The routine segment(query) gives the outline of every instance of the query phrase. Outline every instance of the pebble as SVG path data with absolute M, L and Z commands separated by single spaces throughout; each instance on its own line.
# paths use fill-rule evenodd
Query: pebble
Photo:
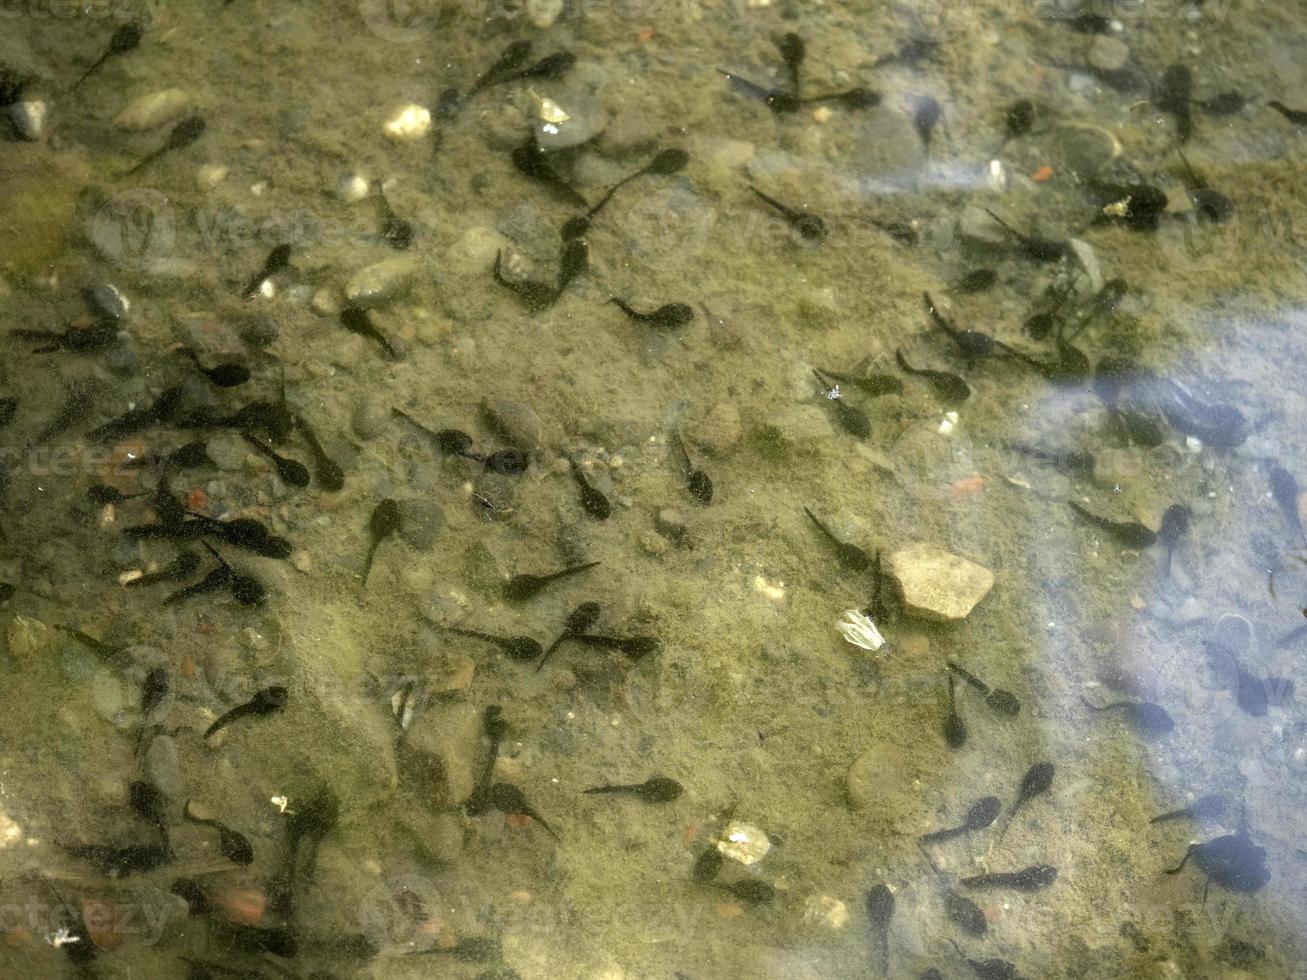
M 5 630 L 9 654 L 17 658 L 28 658 L 46 648 L 53 640 L 54 632 L 52 628 L 40 620 L 16 612 Z
M 812 895 L 805 900 L 803 916 L 805 922 L 819 925 L 832 930 L 842 929 L 848 923 L 849 915 L 846 903 L 836 898 L 826 895 Z
M 651 119 L 643 113 L 635 110 L 622 110 L 615 114 L 597 143 L 598 151 L 607 157 L 621 157 L 638 151 L 652 149 L 658 143 L 658 133 Z
M 434 707 L 415 718 L 404 740 L 406 751 L 400 765 L 402 778 L 416 778 L 434 797 L 431 803 L 440 808 L 468 799 L 474 789 L 477 756 L 481 731 L 481 711 L 471 704 L 453 703 Z
M 542 30 L 550 27 L 556 22 L 563 12 L 564 6 L 563 0 L 526 0 L 525 7 L 526 14 L 532 25 Z
M 1091 293 L 1096 293 L 1104 287 L 1104 281 L 1100 266 L 1093 247 L 1085 241 L 1072 237 L 1068 242 L 1073 252 L 1086 274 L 1087 280 L 1087 287 Z
M 738 186 L 756 152 L 755 146 L 752 142 L 730 139 L 714 140 L 708 147 L 696 174 L 707 190 L 720 193 Z
M 854 158 L 856 171 L 861 176 L 880 177 L 896 181 L 904 179 L 904 175 L 915 172 L 925 158 L 925 151 L 920 137 L 914 127 L 909 114 L 888 105 L 882 105 L 869 111 L 860 128 L 861 136 Z
M 8 114 L 15 128 L 22 137 L 31 141 L 38 141 L 44 137 L 49 108 L 48 104 L 42 100 L 23 100 L 8 106 Z
M 905 611 L 910 615 L 937 622 L 955 622 L 964 619 L 990 590 L 994 581 L 993 573 L 983 566 L 927 543 L 918 543 L 894 552 L 889 559 L 890 572 L 898 579 L 903 592 Z
M 655 529 L 662 535 L 674 543 L 679 544 L 686 540 L 688 519 L 685 512 L 676 508 L 664 508 L 659 510 L 655 518 Z
M 96 315 L 120 321 L 130 311 L 130 301 L 115 285 L 104 283 L 86 288 L 83 295 L 86 302 Z
M 229 168 L 225 165 L 206 163 L 199 167 L 196 174 L 196 184 L 201 190 L 215 188 L 223 182 L 229 173 Z
M 149 130 L 162 126 L 179 119 L 192 103 L 188 92 L 179 88 L 169 88 L 146 94 L 134 100 L 115 117 L 113 122 L 120 129 L 133 132 Z
M 429 133 L 431 126 L 431 113 L 426 107 L 410 103 L 397 108 L 383 125 L 383 132 L 389 138 L 396 141 L 421 139 Z
M 968 205 L 960 214 L 957 223 L 957 235 L 965 244 L 986 249 L 1007 244 L 1007 233 L 983 208 Z
M 533 124 L 537 145 L 546 152 L 576 147 L 590 141 L 605 129 L 607 121 L 606 112 L 601 102 L 592 96 L 584 94 L 561 95 L 556 99 L 538 95 Z
M 120 729 L 125 728 L 133 722 L 131 707 L 132 701 L 132 693 L 125 681 L 116 674 L 106 670 L 99 670 L 92 679 L 91 688 L 91 699 L 97 713 L 104 719 Z
M 152 780 L 167 797 L 180 798 L 185 795 L 186 785 L 182 772 L 179 751 L 175 740 L 169 735 L 160 735 L 151 741 L 145 756 L 145 765 L 147 773 Z
M 390 423 L 391 414 L 387 406 L 380 401 L 364 397 L 356 404 L 351 419 L 351 427 L 355 434 L 364 439 L 371 439 L 380 435 Z
M 398 534 L 409 546 L 419 551 L 430 551 L 434 546 L 437 534 L 444 523 L 443 511 L 437 502 L 420 499 L 406 499 L 398 502 L 399 516 L 400 520 Z
M 542 424 L 538 415 L 528 404 L 514 400 L 485 398 L 480 405 L 486 424 L 496 435 L 523 452 L 533 452 L 541 447 Z
M 920 790 L 918 768 L 925 764 L 922 752 L 887 739 L 871 747 L 851 765 L 846 778 L 846 793 L 849 806 L 871 822 L 865 829 L 877 832 L 893 830 L 903 834 L 921 833 L 931 810 Z
M 1054 130 L 1047 144 L 1047 162 L 1059 172 L 1072 172 L 1083 175 L 1094 175 L 1122 154 L 1122 145 L 1114 134 L 1100 127 L 1082 124 L 1060 126 Z
M 446 266 L 451 272 L 472 275 L 484 275 L 486 269 L 490 267 L 497 253 L 510 245 L 508 239 L 492 228 L 479 225 L 468 228 L 457 241 L 446 250 Z
M 335 316 L 340 312 L 341 306 L 337 293 L 329 287 L 321 287 L 314 292 L 310 304 L 314 312 L 322 316 Z
M 370 193 L 370 181 L 365 176 L 353 171 L 340 174 L 337 180 L 336 193 L 341 200 L 347 203 L 353 203 L 368 197 Z
M 216 433 L 206 441 L 206 450 L 219 470 L 230 472 L 241 470 L 248 452 L 248 446 L 238 435 L 230 433 Z
M 1115 71 L 1125 66 L 1130 61 L 1130 49 L 1124 42 L 1116 38 L 1101 35 L 1096 37 L 1090 48 L 1087 58 L 1088 63 L 1096 69 L 1103 71 Z
M 345 296 L 352 304 L 363 307 L 374 307 L 394 298 L 407 289 L 416 270 L 417 261 L 409 256 L 394 256 L 365 267 L 354 274 L 345 286 Z
M 743 821 L 732 820 L 725 827 L 717 844 L 718 851 L 728 858 L 747 866 L 761 861 L 770 850 L 771 844 L 767 835 L 761 828 Z

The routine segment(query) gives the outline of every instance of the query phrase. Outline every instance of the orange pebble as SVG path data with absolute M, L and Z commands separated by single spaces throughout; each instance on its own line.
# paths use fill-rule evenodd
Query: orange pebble
M 520 829 L 528 827 L 533 823 L 532 818 L 524 814 L 510 814 L 505 814 L 505 822 L 507 826 Z
M 637 35 L 637 42 L 640 44 L 644 44 L 651 40 L 655 33 L 653 28 L 642 28 Z
M 1053 167 L 1048 165 L 1044 165 L 1035 170 L 1031 175 L 1031 179 L 1038 183 L 1046 182 L 1051 179 L 1054 173 Z
M 195 511 L 202 511 L 207 509 L 208 503 L 207 493 L 202 489 L 196 488 L 189 491 L 186 495 L 186 506 L 188 510 Z
M 721 902 L 716 905 L 715 909 L 719 917 L 723 919 L 732 919 L 737 918 L 743 914 L 743 907 L 737 903 L 733 902 Z
M 970 496 L 982 490 L 985 482 L 983 477 L 977 474 L 960 479 L 949 485 L 948 492 L 950 497 L 954 499 Z
M 116 906 L 108 902 L 87 899 L 82 901 L 82 917 L 88 933 L 94 945 L 100 950 L 112 950 L 123 942 L 123 934 L 117 930 L 118 910 Z
M 238 888 L 217 889 L 208 895 L 211 907 L 220 912 L 223 918 L 232 923 L 250 926 L 258 926 L 262 921 L 268 902 L 267 896 L 261 889 L 244 887 Z

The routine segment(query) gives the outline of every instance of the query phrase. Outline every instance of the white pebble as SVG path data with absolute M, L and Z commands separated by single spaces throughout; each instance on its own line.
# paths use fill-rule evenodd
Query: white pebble
M 526 0 L 525 9 L 528 18 L 535 27 L 542 29 L 546 29 L 552 26 L 562 14 L 564 7 L 563 0 Z
M 370 189 L 369 181 L 364 176 L 351 172 L 345 172 L 339 176 L 336 190 L 337 196 L 347 203 L 354 203 L 367 197 Z
M 39 140 L 44 136 L 45 124 L 48 114 L 48 105 L 42 100 L 25 100 L 13 104 L 9 108 L 9 115 L 15 127 L 24 138 L 33 141 Z
M 148 93 L 134 100 L 114 118 L 114 123 L 118 128 L 128 131 L 145 131 L 172 122 L 180 117 L 192 102 L 190 96 L 186 91 L 179 88 L 170 88 Z
M 384 124 L 383 129 L 386 136 L 395 140 L 409 140 L 423 138 L 431 129 L 431 114 L 427 108 L 416 104 L 409 104 L 399 108 Z

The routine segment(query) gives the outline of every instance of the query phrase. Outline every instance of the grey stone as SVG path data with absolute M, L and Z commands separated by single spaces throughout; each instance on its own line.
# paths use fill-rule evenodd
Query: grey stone
M 380 401 L 365 397 L 356 404 L 351 419 L 351 427 L 355 434 L 364 439 L 376 438 L 387 428 L 391 419 L 390 410 Z
M 487 398 L 482 401 L 481 407 L 485 422 L 499 437 L 504 439 L 511 445 L 525 452 L 531 452 L 540 448 L 542 428 L 540 418 L 530 406 L 516 400 Z
M 231 433 L 220 433 L 212 436 L 206 442 L 206 449 L 209 455 L 220 470 L 231 472 L 242 470 L 249 447 L 239 436 Z
M 1093 248 L 1089 243 L 1079 239 L 1071 238 L 1069 244 L 1079 263 L 1085 272 L 1087 280 L 1086 287 L 1091 293 L 1096 293 L 1103 288 L 1104 281 L 1100 266 Z
M 96 316 L 120 321 L 130 311 L 130 300 L 115 286 L 106 282 L 83 288 L 82 296 L 87 308 Z
M 1053 131 L 1047 143 L 1047 160 L 1059 172 L 1072 172 L 1083 175 L 1094 175 L 1121 155 L 1122 149 L 1121 144 L 1114 134 L 1100 127 L 1076 124 L 1062 126 Z
M 405 751 L 399 761 L 401 776 L 411 786 L 419 787 L 435 806 L 447 806 L 464 801 L 471 795 L 475 783 L 477 756 L 480 743 L 481 713 L 475 706 L 463 702 L 434 706 L 420 714 L 413 722 L 403 743 Z
M 151 741 L 145 755 L 145 767 L 150 778 L 167 797 L 180 798 L 185 795 L 186 785 L 182 772 L 179 751 L 175 740 L 167 735 L 160 735 Z
M 417 261 L 409 255 L 400 255 L 384 259 L 365 267 L 354 274 L 345 286 L 345 296 L 353 304 L 364 307 L 373 307 L 393 299 L 406 291 L 417 269 Z
M 985 210 L 977 206 L 968 206 L 961 211 L 957 223 L 957 234 L 964 244 L 988 248 L 1006 245 L 1009 236 L 1005 229 Z
M 400 520 L 398 534 L 409 546 L 419 551 L 430 551 L 434 546 L 437 535 L 444 522 L 444 515 L 439 503 L 422 499 L 407 499 L 398 501 Z
M 1093 67 L 1102 71 L 1115 71 L 1125 66 L 1130 61 L 1130 49 L 1124 42 L 1116 38 L 1105 36 L 1097 36 L 1091 46 L 1087 58 L 1088 63 Z
M 917 173 L 925 157 L 923 144 L 908 115 L 891 106 L 882 105 L 867 113 L 867 117 L 861 128 L 858 145 L 854 158 L 857 173 L 862 176 L 877 177 L 893 182 L 909 179 Z
M 687 533 L 687 517 L 684 511 L 674 508 L 664 508 L 659 510 L 655 518 L 655 529 L 662 535 L 674 543 L 679 543 L 685 540 Z
M 25 99 L 9 106 L 7 111 L 14 127 L 22 137 L 30 141 L 39 141 L 45 136 L 49 107 L 45 101 L 37 99 Z

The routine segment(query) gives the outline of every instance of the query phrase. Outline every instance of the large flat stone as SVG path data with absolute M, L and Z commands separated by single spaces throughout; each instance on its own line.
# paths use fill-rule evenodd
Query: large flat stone
M 917 543 L 892 553 L 889 561 L 890 571 L 899 581 L 903 591 L 906 611 L 912 616 L 933 621 L 950 622 L 963 620 L 990 590 L 994 580 L 993 573 L 985 567 L 927 543 Z

